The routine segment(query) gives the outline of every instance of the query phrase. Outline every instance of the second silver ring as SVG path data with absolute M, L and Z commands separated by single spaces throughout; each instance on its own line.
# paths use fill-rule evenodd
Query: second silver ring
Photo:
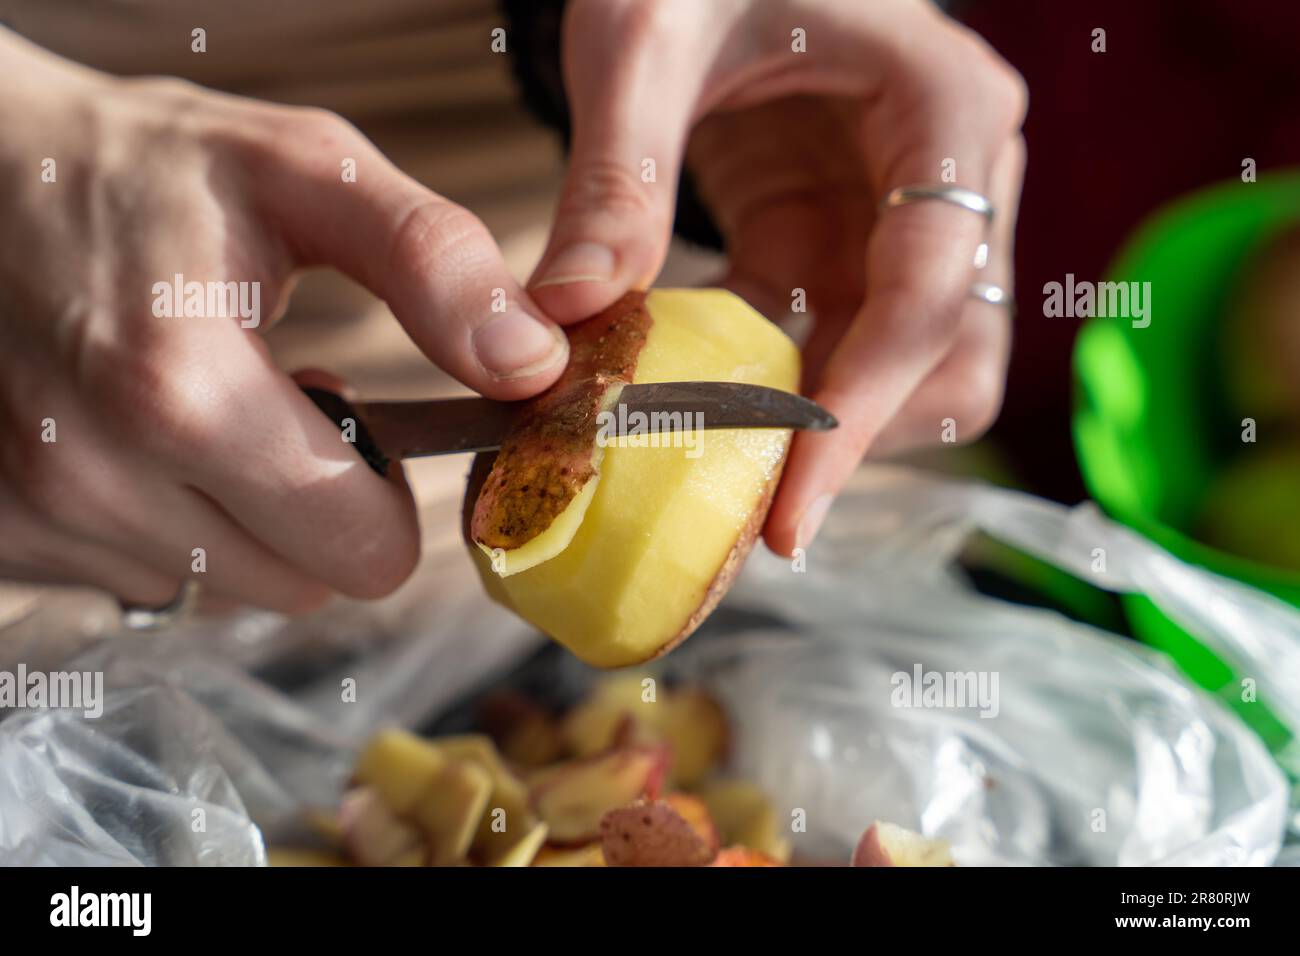
M 1015 304 L 1013 298 L 999 285 L 985 281 L 974 281 L 971 286 L 969 293 L 971 297 L 990 304 L 1005 307 L 1012 315 L 1015 311 Z

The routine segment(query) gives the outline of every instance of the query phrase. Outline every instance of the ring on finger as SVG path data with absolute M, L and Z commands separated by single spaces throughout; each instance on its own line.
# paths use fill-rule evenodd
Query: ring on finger
M 1015 310 L 1015 303 L 1011 296 L 1000 286 L 994 283 L 983 281 L 975 281 L 970 288 L 970 296 L 989 304 L 1006 307 L 1013 315 Z
M 184 582 L 174 598 L 165 605 L 152 607 L 128 604 L 120 601 L 123 618 L 123 624 L 128 630 L 145 631 L 158 630 L 189 615 L 197 602 L 199 588 L 197 582 L 189 580 Z
M 991 223 L 994 217 L 994 208 L 990 200 L 983 195 L 972 190 L 949 184 L 912 184 L 897 187 L 889 191 L 884 197 L 881 203 L 882 208 L 895 208 L 922 201 L 936 200 L 950 203 L 978 214 Z

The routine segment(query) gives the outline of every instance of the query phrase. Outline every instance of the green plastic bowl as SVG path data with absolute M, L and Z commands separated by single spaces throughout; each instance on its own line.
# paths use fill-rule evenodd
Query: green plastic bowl
M 1074 351 L 1076 389 L 1073 431 L 1079 465 L 1090 493 L 1109 515 L 1133 528 L 1183 560 L 1256 587 L 1300 607 L 1300 574 L 1249 561 L 1200 543 L 1188 535 L 1229 438 L 1239 436 L 1242 425 L 1220 391 L 1219 331 L 1224 310 L 1247 258 L 1277 231 L 1300 220 L 1300 174 L 1288 174 L 1212 187 L 1165 207 L 1139 228 L 1108 271 L 1108 280 L 1151 282 L 1150 325 L 1139 329 L 1123 318 L 1092 318 L 1083 326 Z M 1296 746 L 1289 746 L 1300 728 L 1283 726 L 1264 704 L 1241 701 L 1239 674 L 1142 596 L 1128 596 L 1124 607 L 1137 637 L 1165 651 L 1197 684 L 1220 695 L 1263 739 L 1289 770 L 1296 771 Z

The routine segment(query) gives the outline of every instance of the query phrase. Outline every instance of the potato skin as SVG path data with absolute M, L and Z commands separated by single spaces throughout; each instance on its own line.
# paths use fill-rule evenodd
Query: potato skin
M 600 821 L 600 838 L 606 864 L 611 867 L 689 867 L 709 865 L 717 854 L 717 846 L 710 846 L 691 824 L 669 803 L 662 801 L 644 801 L 609 811 Z
M 596 474 L 595 457 L 599 413 L 609 389 L 631 383 L 653 319 L 647 309 L 645 292 L 629 292 L 602 312 L 565 330 L 570 344 L 570 362 L 555 384 L 538 396 L 521 404 L 518 418 L 507 435 L 476 499 L 470 528 L 472 540 L 491 549 L 514 550 L 543 533 Z

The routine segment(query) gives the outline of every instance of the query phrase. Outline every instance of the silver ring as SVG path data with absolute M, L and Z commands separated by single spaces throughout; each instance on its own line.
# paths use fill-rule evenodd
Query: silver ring
M 189 615 L 197 602 L 199 588 L 197 582 L 188 579 L 182 585 L 176 596 L 168 604 L 157 607 L 146 607 L 121 603 L 123 623 L 127 629 L 141 631 L 157 630 Z
M 982 216 L 991 223 L 994 216 L 994 208 L 989 199 L 981 194 L 958 186 L 943 184 L 914 184 L 894 188 L 887 193 L 881 203 L 881 208 L 894 208 L 925 200 L 938 200 L 957 205 Z
M 993 283 L 984 281 L 977 281 L 972 283 L 970 290 L 970 296 L 993 305 L 1004 306 L 1014 312 L 1014 302 L 1003 288 Z

